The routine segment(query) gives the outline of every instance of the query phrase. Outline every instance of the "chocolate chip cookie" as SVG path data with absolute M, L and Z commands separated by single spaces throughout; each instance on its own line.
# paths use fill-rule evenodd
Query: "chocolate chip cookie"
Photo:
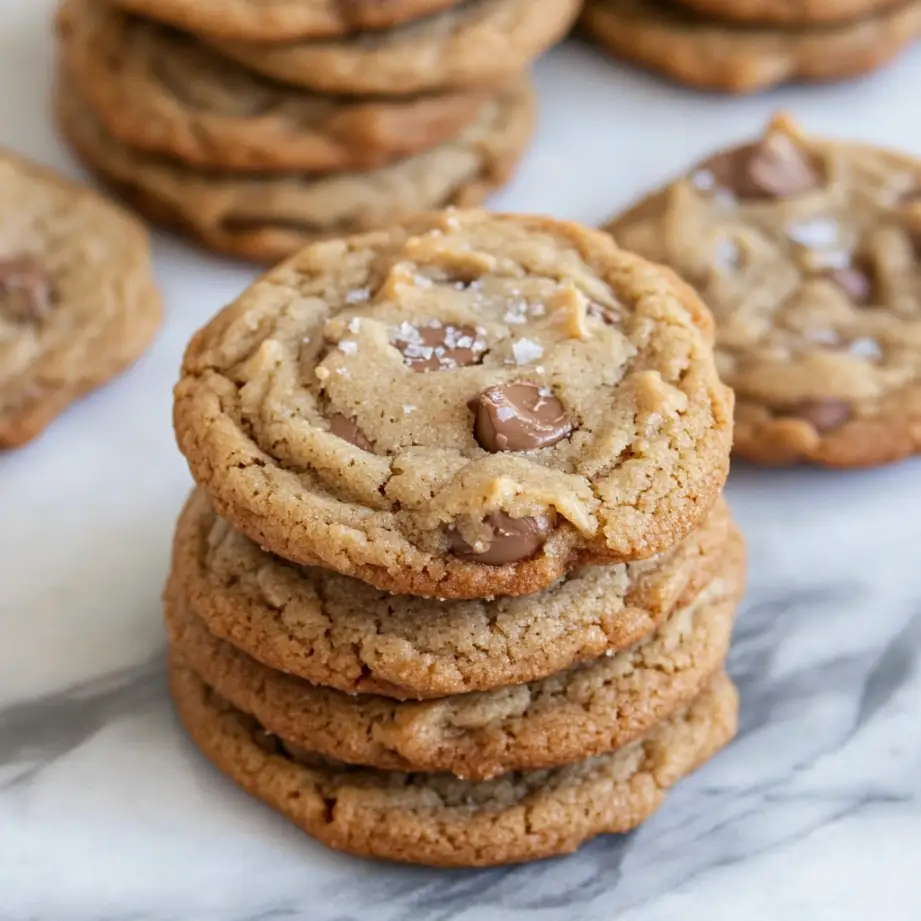
M 192 338 L 175 393 L 174 419 L 180 448 L 221 515 L 262 545 L 292 561 L 325 566 L 390 591 L 445 598 L 538 592 L 583 562 L 614 562 L 648 557 L 673 545 L 702 522 L 725 481 L 731 437 L 732 394 L 719 380 L 712 360 L 710 316 L 689 286 L 672 273 L 620 249 L 605 234 L 547 218 L 452 211 L 419 217 L 391 230 L 315 244 L 264 277 Z
M 878 69 L 921 35 L 921 0 L 909 0 L 864 17 L 822 26 L 789 27 L 744 25 L 707 18 L 663 0 L 588 0 L 582 19 L 585 30 L 614 55 L 665 74 L 684 83 L 708 89 L 746 94 L 791 81 L 829 81 L 852 77 Z
M 313 837 L 336 850 L 397 861 L 440 866 L 486 866 L 527 861 L 571 852 L 598 834 L 626 832 L 645 821 L 661 804 L 668 789 L 723 748 L 736 732 L 737 695 L 729 679 L 719 675 L 685 712 L 664 722 L 643 739 L 615 751 L 566 766 L 541 771 L 507 774 L 492 780 L 471 782 L 445 774 L 398 773 L 351 767 L 275 740 L 255 721 L 212 692 L 180 659 L 174 659 L 170 673 L 171 691 L 183 724 L 203 754 L 251 795 L 265 802 Z
M 680 0 L 682 5 L 722 20 L 759 25 L 769 24 L 785 26 L 804 26 L 843 22 L 855 18 L 867 16 L 904 2 L 906 0 Z
M 230 644 L 214 637 L 177 591 L 167 593 L 166 618 L 172 647 L 203 681 L 239 709 L 254 716 L 266 730 L 292 744 L 344 762 L 392 770 L 442 771 L 469 779 L 487 779 L 512 770 L 535 770 L 576 761 L 626 745 L 690 704 L 722 665 L 728 648 L 734 615 L 744 581 L 744 544 L 734 534 L 716 579 L 688 606 L 675 611 L 653 636 L 630 648 L 534 683 L 416 703 L 400 702 L 380 696 L 344 694 L 265 667 Z
M 131 365 L 148 346 L 161 320 L 160 300 L 152 281 L 147 234 L 135 220 L 87 188 L 71 183 L 9 152 L 0 152 L 0 194 L 4 206 L 0 223 L 0 448 L 18 447 L 35 437 L 72 402 Z
M 519 76 L 540 54 L 566 34 L 577 16 L 581 0 L 469 0 L 434 16 L 385 32 L 365 33 L 331 41 L 311 40 L 291 44 L 267 46 L 238 42 L 215 42 L 217 49 L 255 71 L 286 82 L 329 93 L 405 95 L 453 87 L 490 86 Z
M 720 500 L 702 526 L 680 544 L 653 560 L 605 567 L 585 567 L 574 572 L 537 597 L 445 602 L 393 595 L 326 570 L 293 565 L 265 551 L 217 517 L 201 490 L 192 495 L 180 518 L 175 538 L 169 594 L 178 594 L 211 633 L 272 668 L 348 693 L 376 694 L 401 699 L 437 697 L 536 681 L 581 662 L 612 654 L 647 637 L 678 608 L 688 606 L 715 577 L 737 538 L 726 505 Z
M 62 132 L 86 165 L 149 218 L 186 233 L 213 250 L 271 263 L 291 254 L 314 239 L 384 226 L 412 213 L 454 205 L 476 205 L 510 177 L 532 134 L 533 100 L 529 85 L 520 82 L 482 104 L 478 118 L 455 138 L 432 149 L 375 170 L 322 175 L 287 173 L 277 175 L 199 171 L 176 162 L 129 148 L 105 133 L 65 74 L 57 93 L 57 113 Z
M 225 58 L 194 37 L 124 13 L 97 0 L 66 0 L 59 14 L 60 48 L 68 71 L 88 109 L 110 137 L 131 148 L 175 157 L 192 166 L 229 171 L 327 171 L 372 169 L 447 141 L 477 119 L 487 99 L 486 91 L 467 91 L 401 98 L 333 97 L 274 83 Z
M 829 466 L 869 466 L 899 459 L 921 448 L 921 162 L 896 152 L 804 135 L 788 118 L 774 119 L 762 139 L 715 155 L 613 221 L 608 228 L 621 244 L 671 266 L 697 287 L 717 318 L 717 366 L 737 395 L 735 450 L 741 456 L 767 463 L 790 463 L 805 460 Z
M 337 36 L 365 30 L 383 29 L 436 12 L 454 4 L 459 0 L 331 0 L 203 0 L 105 0 L 124 10 L 199 34 L 251 42 L 286 42 L 309 36 Z

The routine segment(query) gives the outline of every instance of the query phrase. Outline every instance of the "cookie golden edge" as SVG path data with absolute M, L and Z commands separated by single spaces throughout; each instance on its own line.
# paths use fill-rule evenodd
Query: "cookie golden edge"
M 267 752 L 255 742 L 253 722 L 215 696 L 177 656 L 171 656 L 169 671 L 170 691 L 181 723 L 203 756 L 250 795 L 268 805 L 316 840 L 337 851 L 400 862 L 443 867 L 483 867 L 519 863 L 570 853 L 599 834 L 624 833 L 643 823 L 661 806 L 670 787 L 708 761 L 733 738 L 738 724 L 738 694 L 729 678 L 720 674 L 682 715 L 660 725 L 644 739 L 586 763 L 529 775 L 514 774 L 484 782 L 449 781 L 455 796 L 466 787 L 473 798 L 496 800 L 496 808 L 465 804 L 454 805 L 439 794 L 446 775 L 408 775 L 326 766 L 304 766 L 281 754 Z
M 365 695 L 344 694 L 268 668 L 211 634 L 176 591 L 166 593 L 165 618 L 171 647 L 202 680 L 236 708 L 254 717 L 269 734 L 338 761 L 400 771 L 447 772 L 466 779 L 483 780 L 512 771 L 543 769 L 583 759 L 625 746 L 689 705 L 721 667 L 729 648 L 735 613 L 745 586 L 745 548 L 740 533 L 733 533 L 721 569 L 706 595 L 692 602 L 693 625 L 674 650 L 674 661 L 667 666 L 658 661 L 646 664 L 641 648 L 648 643 L 670 649 L 669 640 L 654 634 L 636 645 L 641 657 L 621 678 L 605 672 L 600 701 L 587 710 L 578 702 L 569 702 L 565 684 L 555 691 L 559 698 L 552 708 L 541 706 L 536 714 L 520 714 L 520 689 L 528 701 L 542 694 L 541 684 L 421 702 L 405 702 Z M 586 664 L 572 676 L 578 682 L 594 667 L 619 669 L 625 667 L 606 657 Z M 465 719 L 494 703 L 497 709 L 488 724 L 468 726 Z M 621 661 L 632 654 L 630 649 L 622 651 Z M 671 616 L 685 617 L 681 608 Z
M 26 393 L 4 393 L 6 402 L 0 409 L 0 450 L 22 447 L 39 437 L 72 405 L 88 394 L 104 386 L 134 365 L 149 348 L 161 326 L 163 315 L 162 300 L 153 278 L 148 232 L 141 222 L 118 205 L 88 186 L 68 179 L 46 167 L 6 150 L 0 150 L 0 157 L 39 182 L 59 189 L 65 194 L 89 197 L 123 224 L 125 234 L 136 239 L 131 251 L 135 254 L 134 264 L 123 267 L 124 278 L 135 281 L 121 309 L 102 330 L 94 353 L 84 366 L 82 374 L 74 377 L 32 380 Z
M 688 0 L 681 0 L 683 5 L 703 15 L 726 21 L 730 24 L 759 26 L 802 27 L 841 24 L 853 19 L 873 15 L 905 0 L 779 0 Z
M 587 0 L 580 19 L 581 31 L 612 56 L 669 79 L 698 89 L 740 95 L 753 94 L 792 82 L 823 83 L 844 81 L 874 72 L 899 56 L 921 33 L 921 4 L 912 2 L 881 10 L 876 17 L 889 17 L 885 29 L 867 28 L 862 19 L 834 26 L 835 32 L 813 38 L 814 47 L 806 49 L 775 42 L 769 53 L 760 54 L 733 38 L 733 25 L 707 20 L 700 21 L 727 32 L 725 36 L 709 36 L 709 41 L 701 41 L 693 35 L 678 35 L 674 24 L 617 15 L 606 8 L 605 0 Z
M 69 77 L 66 65 L 59 58 L 58 85 L 53 97 L 55 115 L 59 132 L 84 167 L 130 207 L 152 223 L 186 238 L 215 253 L 269 265 L 290 258 L 310 243 L 341 236 L 342 228 L 316 233 L 271 225 L 271 221 L 248 232 L 200 227 L 173 208 L 152 190 L 145 188 L 139 172 L 131 182 L 115 175 L 101 163 L 97 152 L 80 140 L 79 131 L 72 129 L 72 120 L 81 116 L 70 103 L 70 97 L 79 98 L 79 94 Z M 472 208 L 480 205 L 492 194 L 510 181 L 521 161 L 533 134 L 536 118 L 536 98 L 533 86 L 527 81 L 522 84 L 512 104 L 514 115 L 509 121 L 501 141 L 484 152 L 482 168 L 477 175 L 461 185 L 440 207 Z M 371 226 L 357 224 L 345 232 L 356 234 L 380 228 L 379 222 Z M 410 214 L 394 212 L 389 222 L 394 223 L 410 218 Z M 80 108 L 85 107 L 85 101 L 80 100 Z
M 90 111 L 110 136 L 128 147 L 180 160 L 192 168 L 243 171 L 350 171 L 374 169 L 441 144 L 475 121 L 489 92 L 484 89 L 396 99 L 343 100 L 343 108 L 314 130 L 296 133 L 281 127 L 276 114 L 237 116 L 181 109 L 157 87 L 139 87 L 139 75 L 117 69 L 107 58 L 123 44 L 125 14 L 113 7 L 99 7 L 94 0 L 67 0 L 60 6 L 56 21 L 62 65 Z M 279 86 L 279 92 L 294 93 L 298 90 Z M 93 18 L 86 22 L 88 8 Z
M 394 3 L 370 3 L 350 4 L 335 0 L 326 0 L 322 5 L 290 2 L 282 13 L 276 7 L 261 13 L 259 4 L 235 3 L 236 14 L 229 14 L 225 5 L 201 3 L 194 0 L 112 0 L 113 5 L 132 14 L 158 20 L 169 26 L 216 39 L 245 41 L 257 44 L 282 44 L 302 39 L 344 37 L 357 31 L 385 30 L 449 8 L 462 0 L 400 0 Z M 248 6 L 250 13 L 239 13 Z M 343 13 L 351 6 L 350 16 Z

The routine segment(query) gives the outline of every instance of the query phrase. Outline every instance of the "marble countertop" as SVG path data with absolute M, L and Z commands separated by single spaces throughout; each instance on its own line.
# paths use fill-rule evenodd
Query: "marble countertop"
M 736 743 L 674 793 L 657 816 L 633 836 L 598 840 L 573 857 L 524 868 L 452 873 L 394 867 L 333 855 L 236 790 L 198 757 L 176 726 L 164 689 L 159 599 L 174 518 L 190 481 L 169 432 L 170 392 L 184 343 L 192 331 L 247 284 L 253 269 L 202 255 L 173 239 L 156 240 L 157 271 L 167 297 L 170 318 L 155 348 L 129 375 L 75 407 L 38 444 L 0 459 L 0 921 L 243 921 L 300 917 L 309 921 L 577 921 L 735 921 L 746 919 L 919 921 L 921 910 L 921 519 L 921 461 L 869 473 L 735 469 L 728 492 L 751 546 L 750 586 L 737 628 L 730 668 L 742 691 L 741 731 Z M 734 100 L 684 92 L 613 64 L 582 45 L 571 44 L 554 51 L 538 68 L 543 117 L 536 144 L 515 182 L 494 204 L 596 222 L 691 159 L 732 138 L 755 132 L 774 108 L 787 108 L 811 128 L 870 139 L 921 152 L 916 90 L 921 80 L 921 47 L 881 75 L 849 86 L 793 89 L 753 99 Z M 0 142 L 77 175 L 49 122 L 51 4 L 45 0 L 0 0 Z

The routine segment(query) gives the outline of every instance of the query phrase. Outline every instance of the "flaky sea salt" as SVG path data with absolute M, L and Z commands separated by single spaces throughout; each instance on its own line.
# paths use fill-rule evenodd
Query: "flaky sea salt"
M 524 365 L 541 358 L 544 352 L 542 346 L 530 339 L 520 339 L 515 342 L 512 347 L 513 354 L 515 361 L 518 365 Z

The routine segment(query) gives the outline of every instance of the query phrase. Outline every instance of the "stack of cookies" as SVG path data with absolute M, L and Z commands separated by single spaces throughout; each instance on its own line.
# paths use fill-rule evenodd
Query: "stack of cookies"
M 921 36 L 921 0 L 736 0 L 587 0 L 582 20 L 587 33 L 617 57 L 634 62 L 688 84 L 706 89 L 738 93 L 753 92 L 791 81 L 835 81 L 869 73 L 884 65 Z
M 579 0 L 298 0 L 203 3 L 198 0 L 64 0 L 59 16 L 60 76 L 56 100 L 61 131 L 87 166 L 152 220 L 186 232 L 212 250 L 274 262 L 319 237 L 382 227 L 411 213 L 479 202 L 508 179 L 531 138 L 534 100 L 527 71 L 534 59 L 567 32 L 578 12 Z
M 619 249 L 605 234 L 549 219 L 451 211 L 413 219 L 388 230 L 312 244 L 259 281 L 192 338 L 174 396 L 177 439 L 198 485 L 180 517 L 166 599 L 172 694 L 184 725 L 205 755 L 244 788 L 327 845 L 353 853 L 431 865 L 484 866 L 567 853 L 598 834 L 630 830 L 654 812 L 671 786 L 713 755 L 735 732 L 737 700 L 723 666 L 745 573 L 744 544 L 720 495 L 728 469 L 733 398 L 715 374 L 710 315 L 676 275 Z

